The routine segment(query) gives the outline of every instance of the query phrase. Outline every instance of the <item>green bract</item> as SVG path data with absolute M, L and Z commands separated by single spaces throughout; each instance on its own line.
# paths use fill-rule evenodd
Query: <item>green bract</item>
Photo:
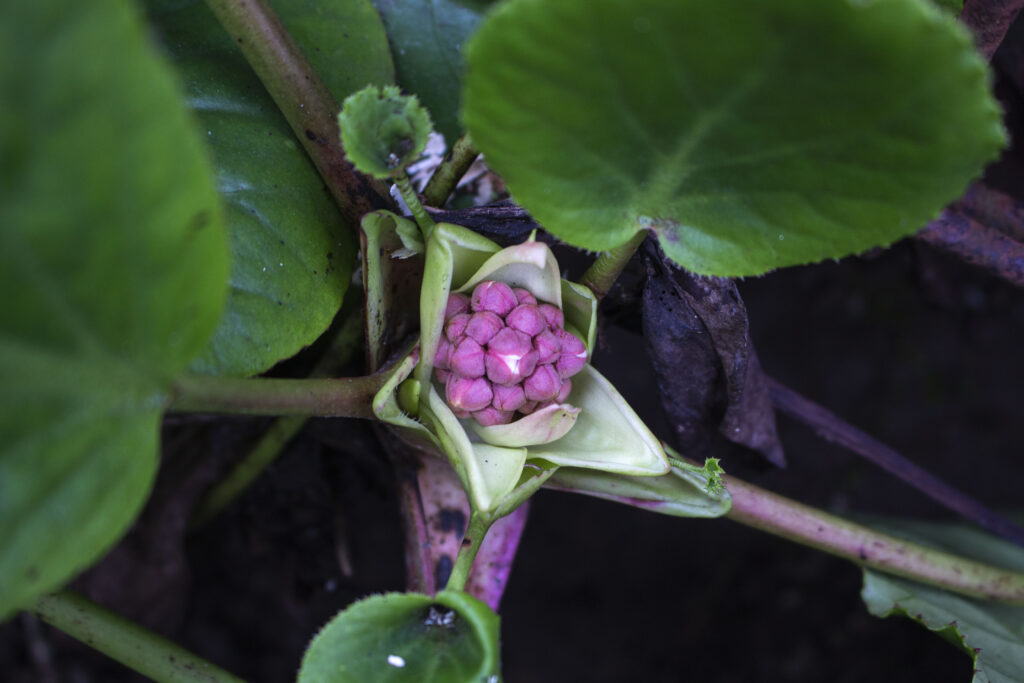
M 369 86 L 345 99 L 339 118 L 342 140 L 348 158 L 360 171 L 382 179 L 394 177 L 422 154 L 432 128 L 432 123 L 429 114 L 419 103 L 416 97 L 402 95 L 397 86 Z
M 389 381 L 374 400 L 374 412 L 380 419 L 405 429 L 410 437 L 444 452 L 458 474 L 476 510 L 505 514 L 560 467 L 581 467 L 634 476 L 652 476 L 666 474 L 670 467 L 659 443 L 610 383 L 589 365 L 573 378 L 573 389 L 566 404 L 555 405 L 501 427 L 481 427 L 472 420 L 459 420 L 443 399 L 443 390 L 433 375 L 433 360 L 441 334 L 449 292 L 467 293 L 482 280 L 494 280 L 529 290 L 539 299 L 563 308 L 567 328 L 584 341 L 589 353 L 594 347 L 597 302 L 588 288 L 561 279 L 557 262 L 547 245 L 531 240 L 506 249 L 462 227 L 439 223 L 428 241 L 420 305 L 421 330 L 419 346 L 397 365 Z M 395 223 L 410 221 L 392 216 Z

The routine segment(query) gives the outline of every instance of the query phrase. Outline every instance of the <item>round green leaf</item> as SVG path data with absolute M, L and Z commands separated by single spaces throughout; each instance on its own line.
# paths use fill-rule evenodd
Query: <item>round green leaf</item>
M 0 290 L 9 294 L 0 313 L 0 578 L 0 618 L 60 584 L 93 561 L 125 531 L 145 500 L 156 469 L 159 419 L 169 383 L 204 345 L 223 308 L 229 259 L 220 209 L 202 143 L 183 107 L 172 75 L 144 41 L 145 29 L 128 4 L 118 0 L 72 3 L 49 0 L 10 0 L 0 5 L 0 100 L 13 104 L 0 110 Z
M 443 591 L 432 597 L 420 594 L 397 594 L 377 595 L 353 604 L 334 618 L 312 641 L 304 657 L 298 679 L 299 683 L 385 683 L 405 681 L 419 683 L 496 683 L 499 679 L 499 619 L 484 603 L 464 593 Z
M 414 96 L 402 95 L 398 86 L 368 86 L 347 98 L 338 117 L 342 140 L 347 156 L 359 171 L 381 179 L 395 177 L 422 154 L 432 128 L 430 116 Z
M 849 254 L 892 242 L 921 228 L 995 157 L 1004 140 L 998 108 L 988 91 L 988 73 L 966 30 L 926 0 L 773 0 L 769 2 L 729 2 L 638 0 L 510 0 L 489 17 L 469 44 L 464 119 L 476 143 L 522 205 L 551 232 L 575 245 L 601 251 L 624 243 L 639 229 L 655 232 L 668 256 L 694 272 L 735 277 Z
M 218 187 L 225 203 L 232 254 L 228 307 L 209 345 L 191 368 L 194 372 L 229 375 L 255 375 L 313 342 L 331 323 L 348 285 L 356 248 L 352 229 L 345 225 L 323 182 L 285 120 L 239 50 L 202 1 L 159 0 L 149 3 L 150 18 L 188 90 L 188 103 L 196 113 L 214 158 Z M 337 98 L 371 82 L 392 82 L 394 73 L 381 20 L 367 0 L 277 1 L 273 5 Z
M 960 648 L 973 660 L 973 683 L 1014 683 L 1021 680 L 1021 673 L 1024 669 L 1024 607 L 970 598 L 938 588 L 864 568 L 864 578 L 861 596 L 871 614 L 882 618 L 900 614 L 920 623 Z M 905 520 L 886 520 L 882 526 L 897 535 L 990 564 L 1024 572 L 1024 549 L 1014 544 L 961 524 L 938 524 Z
M 465 67 L 462 52 L 463 43 L 478 25 L 484 12 L 493 0 L 373 0 L 385 23 L 392 48 L 398 82 L 404 90 L 416 94 L 430 113 L 437 131 L 443 134 L 450 146 L 460 135 L 463 130 L 458 115 L 461 88 Z

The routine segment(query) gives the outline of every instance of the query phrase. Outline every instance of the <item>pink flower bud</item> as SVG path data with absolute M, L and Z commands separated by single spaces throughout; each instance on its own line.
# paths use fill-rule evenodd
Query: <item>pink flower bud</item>
M 467 313 L 461 313 L 455 315 L 446 322 L 444 331 L 447 338 L 452 342 L 458 341 L 463 335 L 470 319 L 471 315 Z
M 444 370 L 449 370 L 450 368 L 448 360 L 452 348 L 451 344 L 445 336 L 441 336 L 438 343 L 438 347 L 434 357 L 433 364 L 435 369 Z
M 452 373 L 449 370 L 435 369 L 435 374 L 438 380 L 443 383 L 447 383 L 448 378 L 450 377 Z
M 587 362 L 587 352 L 583 343 L 572 334 L 564 330 L 555 330 L 555 334 L 561 343 L 562 347 L 561 354 L 555 364 L 561 378 L 568 378 L 578 373 Z
M 492 406 L 489 406 L 481 410 L 473 412 L 472 415 L 482 427 L 506 424 L 512 421 L 513 413 L 510 411 L 502 411 Z
M 493 395 L 490 383 L 482 377 L 476 378 L 461 377 L 452 373 L 446 384 L 446 392 L 448 404 L 456 411 L 466 411 L 470 412 L 482 410 L 491 403 Z
M 557 396 L 555 400 L 558 403 L 565 403 L 572 389 L 572 382 L 568 379 L 562 379 L 561 385 Z
M 513 288 L 513 292 L 517 300 L 518 304 L 531 304 L 536 305 L 537 301 L 533 294 L 527 290 L 522 288 Z
M 537 353 L 534 349 L 530 337 L 520 331 L 506 327 L 493 337 L 489 343 L 485 358 L 485 365 L 488 378 L 498 384 L 509 385 L 518 383 L 533 372 L 537 364 Z
M 547 324 L 536 305 L 526 304 L 521 304 L 512 310 L 505 318 L 505 322 L 508 326 L 519 330 L 532 337 L 547 329 Z
M 545 364 L 554 363 L 558 358 L 562 349 L 561 343 L 556 335 L 549 329 L 545 329 L 533 338 L 533 344 L 538 353 L 538 364 Z
M 455 293 L 449 294 L 444 316 L 445 321 L 458 314 L 468 312 L 470 305 L 470 299 L 466 295 Z
M 524 392 L 528 400 L 541 402 L 552 400 L 558 395 L 561 384 L 561 379 L 555 368 L 551 365 L 540 365 L 523 383 Z
M 519 408 L 519 412 L 525 415 L 532 414 L 537 408 L 540 402 L 536 401 L 527 401 L 524 405 Z
M 496 281 L 483 281 L 474 288 L 471 300 L 472 311 L 490 311 L 502 317 L 508 314 L 518 303 L 511 289 L 507 284 Z
M 520 410 L 526 402 L 525 392 L 520 384 L 516 384 L 509 386 L 505 386 L 497 384 L 492 387 L 493 393 L 493 406 L 499 410 L 506 411 L 513 411 Z
M 501 318 L 497 315 L 489 311 L 473 313 L 465 329 L 465 334 L 482 345 L 486 344 L 505 326 Z
M 485 374 L 485 356 L 483 348 L 473 339 L 467 336 L 455 344 L 448 358 L 449 368 L 454 372 L 464 377 L 472 378 L 481 377 Z
M 564 315 L 561 309 L 551 304 L 545 304 L 539 304 L 539 309 L 542 315 L 552 329 L 559 329 L 564 327 Z

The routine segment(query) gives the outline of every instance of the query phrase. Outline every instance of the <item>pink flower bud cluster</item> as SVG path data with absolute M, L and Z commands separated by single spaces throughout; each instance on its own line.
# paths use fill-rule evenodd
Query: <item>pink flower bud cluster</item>
M 564 403 L 573 387 L 570 378 L 581 370 L 587 359 L 587 351 L 581 340 L 565 330 L 563 312 L 553 304 L 541 303 L 528 291 L 495 281 L 483 281 L 473 290 L 471 298 L 461 294 L 450 294 L 447 304 L 444 329 L 434 361 L 437 377 L 445 383 L 447 402 L 459 418 L 473 416 L 481 425 L 490 426 L 509 423 L 519 414 L 526 415 L 554 403 Z

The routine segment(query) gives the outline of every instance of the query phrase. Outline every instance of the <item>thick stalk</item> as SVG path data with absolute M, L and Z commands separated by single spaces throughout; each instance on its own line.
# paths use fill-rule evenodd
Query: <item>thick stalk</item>
M 1024 606 L 1024 574 L 1001 569 L 885 534 L 801 504 L 726 475 L 722 478 L 733 499 L 732 509 L 726 516 L 735 521 L 852 561 L 858 564 L 973 597 L 988 599 Z
M 44 621 L 139 673 L 159 683 L 241 683 L 241 679 L 225 671 L 172 642 L 70 591 L 62 592 L 40 598 L 29 608 Z
M 603 252 L 588 269 L 579 280 L 580 283 L 590 288 L 600 301 L 609 291 L 638 248 L 647 236 L 647 230 L 640 230 L 628 242 L 607 252 Z
M 463 591 L 465 587 L 469 574 L 482 543 L 493 520 L 485 514 L 478 512 L 473 512 L 445 590 Z
M 395 210 L 385 184 L 358 173 L 345 156 L 336 119 L 340 106 L 308 62 L 299 47 L 266 0 L 206 0 L 208 5 L 234 41 L 238 44 L 247 60 L 281 111 L 326 183 L 349 225 L 355 227 L 363 215 L 373 210 L 383 208 Z
M 372 398 L 386 381 L 386 373 L 379 372 L 365 377 L 328 379 L 235 378 L 204 376 L 183 376 L 173 383 L 170 411 L 276 416 L 289 415 L 336 417 L 373 418 L 371 407 Z
M 289 441 L 301 430 L 308 420 L 308 416 L 289 416 L 279 418 L 273 422 L 260 439 L 233 467 L 230 472 L 205 494 L 194 509 L 189 524 L 194 528 L 200 526 L 216 515 L 232 501 L 242 494 L 249 486 L 278 456 Z M 334 335 L 329 346 L 312 370 L 310 376 L 317 378 L 330 377 L 338 373 L 342 367 L 350 361 L 358 346 L 359 339 L 362 335 L 363 316 L 358 311 L 351 313 Z
M 479 155 L 479 151 L 474 146 L 468 132 L 460 137 L 451 148 L 442 163 L 435 171 L 422 192 L 427 205 L 442 208 L 456 188 L 459 182 Z

